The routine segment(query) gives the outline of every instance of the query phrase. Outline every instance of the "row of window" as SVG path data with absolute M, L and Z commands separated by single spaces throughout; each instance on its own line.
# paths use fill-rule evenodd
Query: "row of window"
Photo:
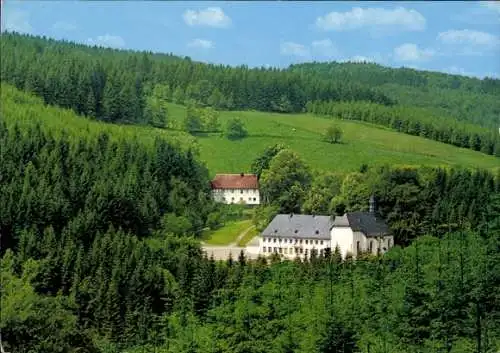
M 291 255 L 296 254 L 304 254 L 304 256 L 308 256 L 309 254 L 308 249 L 299 248 L 299 247 L 295 248 L 291 247 L 289 248 L 275 247 L 263 247 L 262 250 L 263 253 L 270 253 L 289 254 Z M 325 250 L 321 249 L 319 251 L 319 256 L 323 256 L 324 251 Z M 311 251 L 312 254 L 312 250 L 317 250 L 313 248 Z
M 256 199 L 254 196 L 253 198 L 249 197 L 248 200 L 249 201 L 251 202 L 252 200 L 255 201 L 256 201 Z M 232 196 L 231 201 L 234 202 L 235 198 L 233 197 Z M 224 201 L 226 201 L 226 198 L 224 197 L 221 199 Z M 243 199 L 244 198 L 240 197 L 240 201 L 243 201 Z
M 310 239 L 312 240 L 306 239 L 300 239 L 284 238 L 286 239 L 278 238 L 264 238 L 264 242 L 272 243 L 270 242 L 276 243 L 278 239 L 279 244 L 280 243 L 286 243 L 293 244 L 291 243 L 299 244 L 303 244 L 304 240 L 306 245 L 310 244 L 313 245 L 311 244 L 319 245 L 317 244 L 323 245 L 325 241 L 314 239 L 316 240 Z

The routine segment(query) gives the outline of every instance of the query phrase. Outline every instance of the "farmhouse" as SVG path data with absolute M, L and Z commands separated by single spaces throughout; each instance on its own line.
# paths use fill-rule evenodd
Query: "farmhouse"
M 239 203 L 252 205 L 256 205 L 260 204 L 259 184 L 257 176 L 253 174 L 246 174 L 242 173 L 240 174 L 217 174 L 211 182 L 212 194 L 215 201 L 228 204 L 235 204 Z
M 328 216 L 281 214 L 276 216 L 262 233 L 259 246 L 259 254 L 264 255 L 279 254 L 286 258 L 291 259 L 296 257 L 305 258 L 309 257 L 313 251 L 322 256 L 327 251 L 332 251 L 338 246 L 343 258 L 349 253 L 355 257 L 362 252 L 376 254 L 385 252 L 394 245 L 393 237 L 388 227 L 375 213 L 375 202 L 373 196 L 370 200 L 370 212 L 354 212 L 335 217 Z

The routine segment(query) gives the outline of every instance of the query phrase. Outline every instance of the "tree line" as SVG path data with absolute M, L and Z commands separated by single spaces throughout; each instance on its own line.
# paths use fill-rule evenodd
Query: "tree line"
M 497 100 L 500 93 L 500 80 L 487 77 L 483 79 L 405 68 L 391 68 L 372 63 L 342 63 L 331 62 L 327 63 L 303 63 L 290 66 L 290 70 L 305 75 L 314 76 L 334 80 L 347 80 L 375 87 L 401 105 L 431 109 L 449 119 L 472 123 L 488 128 L 498 128 L 500 121 L 500 105 Z
M 487 129 L 464 123 L 454 121 L 450 118 L 444 119 L 436 114 L 426 110 L 412 107 L 396 106 L 389 107 L 369 102 L 334 102 L 316 101 L 305 104 L 307 111 L 315 114 L 348 120 L 354 120 L 367 122 L 392 128 L 397 131 L 412 135 L 419 136 L 460 147 L 467 148 L 487 154 L 500 157 L 500 136 L 497 129 Z
M 6 33 L 2 37 L 1 51 L 2 67 L 0 71 L 1 80 L 15 85 L 18 89 L 30 91 L 45 99 L 45 103 L 73 109 L 79 114 L 94 117 L 106 121 L 144 123 L 149 120 L 146 105 L 148 99 L 145 93 L 157 84 L 165 85 L 165 97 L 179 105 L 192 99 L 202 105 L 210 105 L 216 109 L 237 110 L 251 109 L 264 111 L 299 112 L 304 110 L 306 102 L 310 100 L 364 100 L 387 104 L 394 103 L 376 90 L 354 83 L 311 79 L 288 71 L 273 69 L 250 69 L 244 66 L 235 68 L 227 66 L 201 64 L 185 59 L 134 52 L 121 52 L 96 47 L 90 48 L 73 43 L 53 41 L 38 37 Z

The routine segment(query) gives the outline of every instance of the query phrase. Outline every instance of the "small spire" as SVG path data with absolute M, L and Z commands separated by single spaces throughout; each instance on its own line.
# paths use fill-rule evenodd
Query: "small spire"
M 375 214 L 376 206 L 375 198 L 373 194 L 370 196 L 369 205 L 369 211 L 371 214 Z

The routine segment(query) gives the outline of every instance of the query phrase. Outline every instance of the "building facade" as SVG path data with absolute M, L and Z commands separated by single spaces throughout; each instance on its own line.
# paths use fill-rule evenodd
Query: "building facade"
M 276 216 L 261 234 L 259 246 L 259 254 L 264 255 L 278 254 L 285 258 L 292 259 L 296 257 L 308 259 L 313 251 L 318 255 L 322 255 L 327 251 L 334 251 L 337 246 L 343 258 L 349 255 L 356 257 L 361 253 L 382 254 L 394 246 L 394 240 L 389 228 L 383 220 L 376 216 L 375 209 L 375 202 L 372 196 L 370 200 L 370 212 L 354 212 L 339 216 L 294 215 L 280 214 Z
M 296 257 L 305 258 L 310 256 L 314 250 L 318 255 L 323 255 L 326 249 L 331 248 L 331 238 L 330 231 L 333 225 L 333 221 L 331 217 L 327 216 L 303 215 L 285 214 L 278 214 L 271 222 L 261 234 L 259 249 L 262 255 L 280 254 L 285 258 L 292 259 Z
M 240 173 L 242 174 L 217 174 L 211 183 L 212 193 L 214 200 L 217 202 L 228 204 L 241 204 L 256 205 L 260 204 L 259 183 L 256 175 Z

